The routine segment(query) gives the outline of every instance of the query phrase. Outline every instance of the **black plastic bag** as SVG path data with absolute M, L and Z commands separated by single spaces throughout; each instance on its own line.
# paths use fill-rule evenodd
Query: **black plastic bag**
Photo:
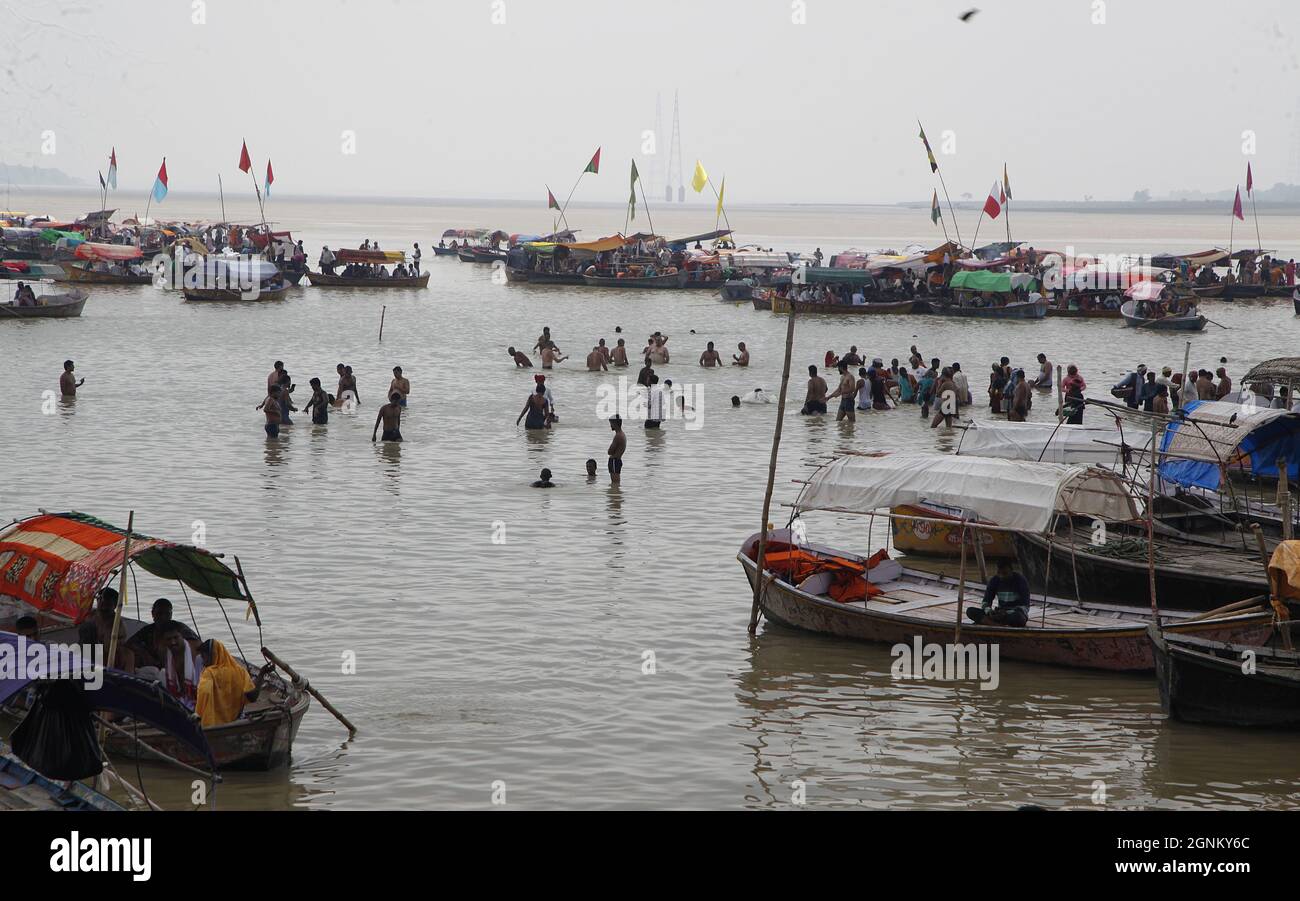
M 26 764 L 48 778 L 59 780 L 79 780 L 96 776 L 103 771 L 103 757 L 82 682 L 68 680 L 58 680 L 39 684 L 31 709 L 10 736 L 10 742 L 16 755 Z

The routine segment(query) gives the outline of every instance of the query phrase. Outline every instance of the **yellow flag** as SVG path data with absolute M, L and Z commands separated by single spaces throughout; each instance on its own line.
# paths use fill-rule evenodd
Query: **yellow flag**
M 723 207 L 723 199 L 725 195 L 725 175 L 724 175 L 718 195 L 716 211 L 715 216 L 721 216 Z
M 701 161 L 697 160 L 692 182 L 692 186 L 697 193 L 701 192 L 708 183 L 708 177 Z

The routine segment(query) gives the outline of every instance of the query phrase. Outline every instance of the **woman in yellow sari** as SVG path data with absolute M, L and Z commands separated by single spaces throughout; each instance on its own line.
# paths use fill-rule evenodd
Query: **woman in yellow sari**
M 251 679 L 245 666 L 233 657 L 219 640 L 210 639 L 200 648 L 204 664 L 196 693 L 195 709 L 203 727 L 219 726 L 234 721 L 239 717 L 246 702 L 257 701 L 262 686 L 272 667 L 269 663 L 259 671 L 256 682 Z

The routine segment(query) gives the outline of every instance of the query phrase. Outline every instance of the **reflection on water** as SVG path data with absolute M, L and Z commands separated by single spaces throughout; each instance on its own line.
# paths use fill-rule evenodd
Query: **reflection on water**
M 809 806 L 932 807 L 1091 806 L 1100 782 L 1109 806 L 1300 806 L 1286 737 L 1167 724 L 1149 679 L 1003 663 L 1000 688 L 893 681 L 888 648 L 838 642 L 764 624 L 752 642 L 745 630 L 751 597 L 734 552 L 759 524 L 776 404 L 729 406 L 758 385 L 777 396 L 786 320 L 697 293 L 537 289 L 493 284 L 484 268 L 438 257 L 428 291 L 386 296 L 300 287 L 278 304 L 188 305 L 155 287 L 94 289 L 82 319 L 0 328 L 7 379 L 0 453 L 15 466 L 0 492 L 0 520 L 44 509 L 78 509 L 124 524 L 131 509 L 142 532 L 184 540 L 201 519 L 213 550 L 240 554 L 265 624 L 265 642 L 322 690 L 361 730 L 353 741 L 318 707 L 305 718 L 291 768 L 270 774 L 232 774 L 217 793 L 220 807 L 485 808 L 499 779 L 514 807 L 725 807 L 789 805 L 794 780 L 804 780 Z M 801 415 L 808 365 L 855 344 L 869 356 L 905 358 L 914 343 L 926 358 L 961 359 L 978 402 L 990 363 L 1005 354 L 1028 369 L 1039 350 L 1059 364 L 1078 363 L 1097 397 L 1135 363 L 1181 365 L 1185 339 L 1084 320 L 1005 323 L 874 315 L 863 323 L 818 316 L 799 321 L 771 519 L 782 522 L 808 467 L 834 453 L 953 448 L 961 432 L 923 423 L 916 408 L 859 415 L 855 424 Z M 553 430 L 526 431 L 513 425 L 533 373 L 513 369 L 504 347 L 530 347 L 544 324 L 566 350 L 659 330 L 669 335 L 675 362 L 655 369 L 677 387 L 703 391 L 701 429 L 668 419 L 657 433 L 630 421 L 622 484 L 612 487 L 604 463 L 611 430 L 597 412 L 598 390 L 636 372 L 585 373 L 580 357 L 547 375 L 563 417 Z M 276 218 L 310 245 L 349 246 L 368 235 L 396 248 L 465 222 L 534 223 L 536 211 L 328 205 L 283 200 Z M 750 212 L 751 239 L 794 249 L 932 240 L 924 213 L 883 210 Z M 1023 212 L 1017 225 L 1042 245 L 1108 251 L 1145 236 L 1150 251 L 1213 245 L 1220 223 L 1149 216 L 1116 219 Z M 1260 359 L 1294 354 L 1296 319 L 1286 298 L 1215 306 L 1209 315 L 1232 328 L 1193 337 L 1192 364 L 1214 368 L 1224 354 L 1235 378 Z M 335 411 L 323 428 L 303 419 L 267 440 L 256 404 L 273 360 L 284 360 L 301 385 L 317 375 L 331 391 L 340 359 L 355 368 L 364 402 L 353 415 Z M 414 389 L 400 444 L 369 441 L 392 366 L 401 364 Z M 860 551 L 883 544 L 885 521 L 827 515 L 807 518 L 810 537 Z M 44 416 L 41 401 L 68 357 L 87 380 L 79 398 Z M 164 806 L 188 806 L 189 776 L 149 767 L 145 784 Z M 725 349 L 745 340 L 753 366 L 704 372 L 694 363 L 707 340 Z M 191 598 L 200 626 L 221 637 L 226 625 L 213 603 Z M 669 210 L 665 229 L 684 234 L 700 230 L 692 212 Z M 175 596 L 174 586 L 141 577 L 141 597 Z M 244 648 L 256 647 L 256 628 L 230 611 Z M 542 466 L 553 470 L 558 489 L 530 489 Z M 1030 419 L 1050 420 L 1055 398 L 1043 397 Z M 1276 234 L 1300 234 L 1300 223 L 1277 217 Z M 602 233 L 604 210 L 589 210 L 591 233 Z M 381 305 L 387 305 L 383 343 L 376 340 Z

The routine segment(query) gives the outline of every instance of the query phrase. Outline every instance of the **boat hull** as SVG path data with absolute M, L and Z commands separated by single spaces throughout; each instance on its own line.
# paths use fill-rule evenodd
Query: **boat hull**
M 308 695 L 295 689 L 284 706 L 270 707 L 254 716 L 240 719 L 226 725 L 204 728 L 204 734 L 212 750 L 218 769 L 223 771 L 238 770 L 266 771 L 287 765 L 291 756 L 292 745 L 311 700 Z M 159 730 L 143 727 L 130 733 L 161 752 L 196 767 L 206 767 L 207 761 L 181 741 Z M 136 744 L 134 738 L 110 732 L 104 742 L 109 753 L 132 759 L 155 759 L 156 755 Z
M 771 298 L 755 296 L 751 301 L 754 309 L 761 311 L 771 311 L 773 307 Z
M 789 313 L 792 306 L 799 315 L 813 314 L 858 316 L 867 315 L 909 314 L 916 311 L 916 304 L 914 300 L 870 302 L 858 305 L 817 303 L 804 301 L 794 301 L 780 297 L 772 297 L 771 308 L 776 313 Z
M 736 280 L 729 280 L 723 284 L 719 290 L 720 299 L 729 302 L 741 302 L 754 299 L 754 286 L 747 282 Z
M 1128 327 L 1140 328 L 1156 331 L 1202 331 L 1209 320 L 1200 314 L 1190 316 L 1183 314 L 1154 319 L 1143 318 L 1136 315 L 1136 301 L 1129 300 L 1121 309 L 1121 314 Z
M 938 315 L 993 319 L 1024 319 L 1029 320 L 1046 318 L 1048 310 L 1048 303 L 1045 298 L 1034 302 L 1020 303 L 997 307 L 974 307 L 951 304 L 931 304 L 931 312 Z
M 1049 544 L 1042 536 L 1011 533 L 1023 574 L 1035 589 L 1070 597 L 1075 595 L 1075 570 L 1078 574 L 1078 589 L 1083 599 L 1126 598 L 1149 598 L 1150 575 L 1146 559 L 1123 559 L 1089 553 L 1086 545 L 1076 542 L 1073 550 L 1067 539 L 1054 540 L 1050 546 L 1051 571 L 1048 577 Z M 1215 576 L 1209 572 L 1177 569 L 1156 564 L 1156 597 L 1158 603 L 1190 610 L 1212 610 L 1227 604 L 1267 594 L 1269 589 L 1262 565 L 1257 578 L 1234 576 Z
M 923 519 L 908 519 L 892 518 L 890 522 L 895 548 L 908 554 L 944 557 L 959 557 L 961 550 L 961 532 L 958 519 L 936 509 L 906 506 L 891 509 L 892 514 L 910 517 L 923 517 Z M 979 540 L 986 558 L 1015 558 L 1016 552 L 1008 534 L 1000 530 L 974 529 L 968 531 L 968 535 Z M 934 522 L 933 519 L 950 520 L 951 524 L 944 522 Z
M 653 277 L 626 277 L 622 278 L 587 275 L 582 276 L 586 285 L 596 287 L 650 289 L 680 289 L 685 286 L 688 275 L 687 271 L 682 270 L 677 272 Z
M 123 285 L 138 285 L 151 284 L 153 280 L 153 275 L 121 275 L 110 273 L 93 271 L 78 265 L 69 264 L 62 267 L 64 274 L 63 280 L 74 282 L 90 284 Z
M 378 289 L 426 288 L 429 280 L 430 273 L 424 273 L 417 277 L 394 278 L 384 277 L 372 277 L 364 278 L 348 277 L 308 271 L 306 275 L 312 287 L 344 287 Z
M 65 295 L 41 296 L 37 301 L 46 301 L 45 305 L 25 307 L 9 304 L 0 304 L 0 321 L 12 318 L 22 319 L 45 318 L 71 318 L 80 317 L 88 296 L 83 292 L 75 291 Z
M 507 267 L 506 271 L 507 281 L 511 283 L 522 283 L 546 285 L 585 285 L 584 277 L 578 273 L 551 273 Z
M 185 300 L 200 302 L 248 302 L 275 301 L 284 299 L 288 291 L 288 285 L 283 285 L 277 288 L 260 290 L 256 296 L 245 296 L 239 289 L 219 288 L 192 288 L 186 287 L 183 292 Z
M 1293 659 L 1287 671 L 1269 665 L 1270 650 L 1236 645 L 1223 648 L 1223 654 L 1210 653 L 1194 643 L 1166 637 L 1153 627 L 1148 627 L 1149 639 L 1153 650 L 1162 708 L 1172 718 L 1193 723 L 1262 728 L 1300 728 L 1300 672 L 1295 669 Z M 1256 654 L 1254 671 L 1248 674 L 1242 670 L 1245 650 Z

